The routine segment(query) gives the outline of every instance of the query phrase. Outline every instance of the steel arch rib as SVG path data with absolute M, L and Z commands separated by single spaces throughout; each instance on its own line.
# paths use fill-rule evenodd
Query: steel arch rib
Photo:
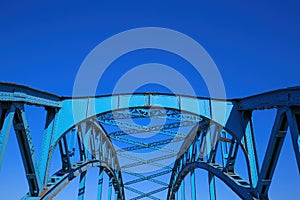
M 47 158 L 52 149 L 65 132 L 69 131 L 74 125 L 92 117 L 112 111 L 136 107 L 154 107 L 158 106 L 171 109 L 182 110 L 199 116 L 199 112 L 206 116 L 210 111 L 213 104 L 228 104 L 228 110 L 232 108 L 233 104 L 229 101 L 215 99 L 214 101 L 207 98 L 199 98 L 187 96 L 183 96 L 179 98 L 177 96 L 166 94 L 143 94 L 126 94 L 109 96 L 92 97 L 66 98 L 62 98 L 62 106 L 56 113 L 52 123 L 54 132 L 51 135 L 52 141 L 48 145 L 49 141 L 42 141 L 45 143 L 45 147 L 42 152 L 43 153 L 42 158 Z M 43 166 L 41 168 L 41 177 L 46 177 L 49 164 L 44 164 L 50 159 L 42 161 Z M 130 106 L 126 103 L 130 97 L 135 99 L 134 104 Z M 184 107 L 185 102 L 188 102 L 188 105 L 197 105 L 197 109 L 194 107 Z M 166 98 L 169 100 L 161 100 Z
M 198 168 L 203 169 L 211 173 L 220 179 L 229 187 L 240 197 L 245 200 L 251 200 L 255 199 L 251 194 L 251 189 L 249 185 L 247 187 L 236 184 L 236 182 L 230 176 L 230 175 L 223 172 L 223 168 L 219 165 L 210 163 L 211 164 L 204 162 L 195 162 L 185 165 L 183 168 L 176 177 L 176 182 L 175 187 L 170 187 L 168 188 L 172 188 L 168 193 L 168 200 L 174 199 L 175 192 L 177 192 L 179 188 L 180 184 L 180 183 L 188 173 Z
M 87 171 L 91 168 L 95 167 L 99 168 L 101 167 L 105 170 L 108 175 L 112 176 L 116 176 L 112 170 L 110 169 L 108 164 L 101 161 L 93 160 L 89 160 L 83 163 L 74 163 L 72 171 L 68 172 L 60 171 L 57 172 L 49 178 L 51 181 L 47 183 L 47 187 L 43 192 L 42 196 L 38 197 L 42 200 L 45 200 L 53 198 L 55 196 L 67 185 L 75 178 L 81 174 Z M 24 200 L 26 199 L 25 197 Z
M 46 107 L 48 113 L 43 142 L 43 147 L 41 155 L 41 161 L 38 169 L 40 178 L 44 189 L 47 188 L 47 171 L 49 167 L 51 156 L 53 150 L 64 135 L 68 132 L 77 124 L 90 119 L 94 116 L 108 112 L 118 110 L 139 107 L 143 108 L 156 106 L 171 109 L 181 110 L 210 119 L 233 132 L 231 135 L 237 137 L 237 142 L 242 142 L 245 125 L 240 122 L 240 115 L 245 113 L 250 115 L 253 110 L 274 108 L 278 110 L 288 108 L 289 127 L 293 129 L 292 132 L 293 147 L 295 152 L 299 171 L 300 169 L 300 142 L 299 127 L 300 112 L 297 110 L 300 106 L 300 87 L 288 88 L 260 94 L 244 98 L 227 100 L 193 97 L 182 95 L 156 94 L 150 93 L 110 95 L 94 97 L 80 97 L 76 98 L 62 97 L 33 89 L 24 86 L 6 83 L 0 83 L 0 105 L 2 110 L 4 105 L 17 106 L 24 106 L 24 104 Z M 228 176 L 228 174 L 221 171 L 219 166 L 207 163 L 195 162 L 186 165 L 179 174 L 183 175 L 193 168 L 201 168 L 209 171 L 231 186 L 234 191 L 236 186 Z M 0 124 L 5 123 L 1 128 L 0 135 L 3 141 L 0 154 L 3 155 L 5 144 L 7 128 L 12 119 L 7 116 L 2 116 Z M 225 115 L 225 122 L 212 118 L 217 112 L 214 106 L 218 106 L 220 104 L 225 104 L 229 115 Z M 98 162 L 94 160 L 86 165 L 97 166 L 102 166 L 91 162 Z M 248 168 L 251 167 L 249 163 L 249 158 L 246 156 Z M 132 97 L 134 104 L 127 104 Z M 253 156 L 251 165 L 255 167 L 254 157 Z M 42 195 L 46 194 L 47 190 L 42 190 Z M 245 152 L 243 145 L 239 144 L 242 148 Z M 260 185 L 264 180 L 259 180 Z M 105 161 L 101 163 L 105 166 Z M 245 192 L 250 192 L 246 188 Z M 15 113 L 13 110 L 10 115 Z M 107 173 L 111 173 L 109 169 Z M 250 140 L 250 146 L 252 145 Z
M 194 146 L 197 140 L 198 136 L 197 132 L 201 131 L 213 124 L 217 126 L 222 129 L 226 130 L 233 138 L 237 143 L 242 150 L 246 160 L 247 165 L 249 170 L 250 163 L 248 154 L 244 145 L 238 137 L 229 130 L 216 122 L 202 116 L 203 120 L 199 122 L 198 126 L 195 126 L 191 131 L 182 146 L 179 152 L 173 168 L 171 177 L 169 185 L 168 196 L 168 200 L 175 199 L 175 194 L 178 190 L 181 182 L 188 173 L 193 171 L 195 168 L 199 168 L 203 169 L 207 171 L 213 175 L 219 178 L 235 192 L 239 196 L 244 199 L 252 199 L 256 198 L 249 193 L 253 191 L 253 187 L 235 173 L 231 173 L 231 176 L 227 173 L 225 168 L 216 163 L 203 162 L 199 162 L 195 156 L 191 157 L 189 161 L 181 167 L 179 163 L 184 159 L 185 154 L 189 152 L 191 146 Z M 171 179 L 175 177 L 175 181 Z M 185 159 L 188 160 L 188 158 Z
M 54 175 L 49 177 L 50 182 L 47 181 L 46 185 L 40 195 L 41 199 L 48 199 L 49 196 L 52 197 L 54 196 L 72 180 L 77 176 L 82 173 L 93 167 L 103 167 L 104 171 L 106 171 L 109 177 L 112 179 L 114 188 L 118 193 L 118 199 L 123 200 L 124 198 L 124 188 L 123 183 L 122 176 L 120 172 L 120 167 L 117 156 L 116 157 L 116 152 L 113 145 L 100 125 L 94 120 L 87 119 L 86 122 L 90 123 L 97 128 L 99 132 L 105 139 L 111 150 L 112 155 L 115 155 L 114 159 L 116 166 L 111 166 L 115 163 L 109 163 L 113 159 L 107 160 L 99 159 L 106 156 L 100 155 L 99 154 L 100 158 L 96 158 L 91 160 L 84 160 L 80 162 L 73 163 L 71 171 L 58 170 Z M 61 136 L 52 147 L 55 149 L 59 142 L 65 135 L 69 133 L 69 131 Z M 49 167 L 52 156 L 49 156 L 48 166 Z M 51 182 L 52 179 L 55 182 Z M 45 177 L 47 180 L 49 178 Z

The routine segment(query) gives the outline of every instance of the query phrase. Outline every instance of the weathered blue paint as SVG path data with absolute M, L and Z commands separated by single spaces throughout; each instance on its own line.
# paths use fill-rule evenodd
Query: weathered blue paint
M 108 199 L 125 199 L 125 192 L 124 188 L 137 194 L 132 200 L 147 198 L 158 200 L 154 195 L 167 190 L 167 199 L 178 199 L 178 191 L 181 187 L 181 199 L 185 199 L 185 178 L 187 174 L 191 174 L 191 199 L 196 199 L 195 169 L 199 168 L 208 171 L 208 179 L 210 199 L 216 200 L 215 176 L 219 178 L 243 199 L 268 199 L 268 192 L 278 158 L 288 126 L 292 136 L 292 143 L 300 173 L 300 136 L 299 132 L 300 118 L 300 88 L 291 88 L 274 91 L 245 98 L 225 100 L 193 97 L 181 95 L 146 93 L 111 95 L 95 97 L 84 97 L 70 98 L 62 97 L 15 84 L 0 83 L 0 166 L 3 159 L 8 136 L 12 125 L 14 124 L 28 182 L 29 192 L 23 199 L 41 200 L 51 199 L 71 181 L 80 174 L 80 179 L 78 199 L 84 199 L 85 182 L 87 170 L 93 167 L 100 167 L 98 187 L 98 199 L 102 198 L 102 184 L 108 184 Z M 277 109 L 278 113 L 274 123 L 266 153 L 261 168 L 258 163 L 255 140 L 252 125 L 252 111 L 271 108 Z M 39 163 L 36 163 L 34 150 L 24 108 L 24 104 L 44 107 L 47 114 Z M 125 122 L 125 119 L 147 117 L 162 118 L 172 122 L 159 126 L 139 126 Z M 124 138 L 128 134 L 139 134 L 146 131 L 156 131 L 163 136 L 170 138 L 144 143 L 132 139 Z M 246 160 L 249 179 L 245 180 L 235 172 L 234 167 L 238 149 L 242 152 Z M 167 153 L 166 155 L 156 157 L 149 160 L 130 155 L 125 152 L 150 149 Z M 62 166 L 53 175 L 49 175 L 49 168 L 55 148 L 60 148 Z M 146 176 L 129 170 L 140 165 L 152 165 L 163 170 Z M 159 184 L 161 188 L 148 192 L 143 192 L 134 188 L 134 184 L 144 183 L 144 180 Z M 112 126 L 126 128 L 127 132 L 121 131 L 107 132 L 104 126 Z M 173 148 L 160 148 L 171 143 L 177 143 L 182 145 L 178 154 Z M 162 165 L 158 162 L 174 157 L 175 161 L 173 166 Z M 123 178 L 122 173 L 128 173 L 138 178 L 123 183 Z M 116 150 L 114 144 L 115 140 L 131 146 Z M 119 156 L 131 160 L 129 164 L 121 166 L 119 162 Z M 173 130 L 182 127 L 191 127 L 191 132 L 183 133 Z M 168 183 L 160 180 L 157 177 L 167 175 L 171 178 Z M 220 154 L 223 159 L 221 164 L 216 163 L 216 154 Z M 108 183 L 103 183 L 103 175 L 104 171 L 110 179 Z M 77 153 L 80 159 L 76 160 Z M 217 150 L 220 145 L 221 151 Z

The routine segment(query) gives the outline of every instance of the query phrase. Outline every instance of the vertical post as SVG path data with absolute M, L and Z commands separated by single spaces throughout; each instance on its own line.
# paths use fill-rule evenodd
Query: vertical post
M 74 162 L 75 152 L 76 138 L 77 140 L 76 134 L 77 136 L 77 131 L 76 127 L 69 132 L 67 140 L 68 140 L 68 145 L 70 160 L 71 165 Z
M 114 200 L 118 200 L 118 192 L 116 190 L 115 193 L 114 198 L 115 196 Z
M 209 172 L 208 172 L 209 192 L 210 200 L 216 200 L 216 191 L 215 182 L 215 178 L 213 174 Z
M 101 200 L 102 198 L 102 194 L 103 180 L 103 169 L 101 166 L 99 170 L 98 183 L 98 195 L 97 193 L 98 198 L 96 199 Z
M 78 145 L 79 147 L 80 161 L 85 161 L 87 158 L 87 151 L 84 144 L 85 140 L 83 139 L 85 139 L 84 134 L 82 128 L 82 124 L 79 124 L 77 127 L 77 132 L 78 130 L 77 137 Z
M 190 176 L 191 180 L 190 179 L 191 185 L 191 198 L 192 200 L 196 200 L 196 181 L 195 176 L 195 172 L 194 168 L 191 172 Z
M 206 144 L 205 145 L 206 141 L 205 139 L 207 132 L 207 128 L 208 128 L 207 126 L 203 126 L 199 136 L 199 150 L 197 151 L 201 151 L 199 153 L 199 157 L 196 159 L 200 159 L 198 160 L 203 161 L 204 157 L 204 153 Z
M 12 125 L 15 108 L 14 106 L 9 106 L 6 110 L 1 104 L 0 127 L 0 171 L 1 169 L 2 163 L 4 156 L 8 139 L 9 135 Z
M 213 140 L 211 139 L 215 137 L 217 131 L 216 128 L 214 129 L 210 127 L 208 133 L 207 135 L 206 133 L 206 148 L 208 161 L 208 163 L 212 153 L 212 143 L 214 144 Z M 210 200 L 214 200 L 216 199 L 215 192 L 215 178 L 212 173 L 208 172 L 208 178 L 209 190 Z M 212 135 L 213 137 L 210 136 Z
M 216 156 L 216 152 L 218 148 L 219 143 L 220 133 L 222 129 L 220 126 L 216 125 L 215 126 L 213 132 L 212 130 L 212 135 L 211 139 L 212 143 L 211 150 L 208 158 L 208 162 L 210 162 L 214 163 L 215 161 Z
M 239 146 L 236 140 L 232 138 L 230 146 L 228 153 L 229 152 L 228 154 L 227 163 L 225 163 L 226 170 L 229 172 L 234 172 L 234 169 L 237 155 L 239 148 Z
M 109 181 L 108 190 L 108 200 L 111 200 L 112 196 L 112 177 L 109 177 Z
M 226 140 L 222 141 L 221 142 L 221 147 L 222 161 L 223 167 L 226 167 L 227 159 L 228 159 L 229 151 L 228 145 L 226 141 L 227 137 L 227 133 L 225 131 L 221 131 L 220 136 L 223 137 L 221 138 Z
M 195 155 L 193 154 L 194 150 L 194 145 L 190 145 L 189 149 L 188 158 L 190 162 L 194 162 L 195 160 Z
M 183 179 L 181 183 L 181 199 L 184 200 L 185 200 L 185 180 Z
M 67 142 L 66 135 L 64 135 L 61 140 L 60 142 L 59 140 L 59 147 L 61 156 L 62 164 L 62 168 L 63 170 L 67 170 L 67 171 L 71 170 L 71 166 L 69 153 L 68 146 Z
M 78 195 L 78 200 L 84 200 L 85 189 L 86 181 L 86 175 L 87 171 L 85 171 L 81 173 L 80 176 L 79 188 Z
M 91 129 L 89 133 L 90 133 L 89 138 L 90 143 L 89 145 L 91 149 L 90 150 L 91 155 L 92 159 L 95 159 L 96 157 L 96 153 L 95 138 L 95 133 L 94 126 L 92 122 L 89 122 L 90 129 Z

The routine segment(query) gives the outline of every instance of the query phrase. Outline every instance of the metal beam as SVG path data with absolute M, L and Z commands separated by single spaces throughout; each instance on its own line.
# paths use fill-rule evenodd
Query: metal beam
M 265 155 L 263 161 L 262 167 L 260 173 L 259 180 L 258 184 L 256 188 L 258 194 L 261 199 L 268 199 L 268 192 L 272 179 L 274 172 L 276 166 L 286 133 L 288 126 L 286 113 L 286 110 L 282 109 L 277 111 L 277 113 L 269 141 Z
M 157 189 L 147 193 L 141 195 L 134 198 L 129 199 L 132 200 L 136 200 L 141 199 L 147 197 L 149 198 L 151 195 L 161 192 L 169 188 L 167 187 L 164 187 Z
M 255 140 L 254 136 L 254 132 L 252 122 L 252 112 L 244 112 L 243 123 L 245 123 L 245 127 L 244 136 L 242 142 L 244 143 L 249 161 L 248 168 L 250 180 L 250 182 L 253 188 L 255 188 L 257 184 L 258 180 L 259 172 L 258 160 L 257 156 Z
M 126 122 L 121 121 L 109 120 L 104 120 L 100 118 L 102 117 L 98 117 L 100 123 L 106 124 L 108 125 L 115 126 L 123 128 L 128 128 L 136 131 L 130 131 L 127 133 L 126 133 L 123 131 L 119 131 L 108 134 L 111 135 L 121 135 L 119 136 L 130 134 L 135 134 L 147 132 L 159 131 L 158 133 L 165 135 L 176 137 L 183 137 L 187 136 L 183 133 L 177 132 L 175 132 L 168 129 L 178 128 L 181 126 L 191 126 L 195 125 L 194 122 L 185 122 L 187 121 L 180 122 L 176 122 L 168 124 L 152 126 L 144 126 L 135 124 L 131 124 Z
M 161 140 L 156 142 L 152 142 L 147 144 L 143 146 L 144 145 L 136 145 L 129 147 L 123 148 L 116 151 L 118 152 L 122 152 L 138 150 L 142 149 L 149 148 L 148 146 L 153 146 L 157 147 L 165 145 L 171 143 L 179 142 L 184 140 L 184 138 L 180 138 L 174 137 L 176 138 L 165 139 L 167 140 Z
M 190 179 L 191 189 L 191 198 L 192 200 L 196 200 L 196 183 L 195 170 L 191 170 L 190 173 L 190 177 L 191 181 Z
M 210 172 L 208 172 L 208 180 L 209 192 L 209 196 L 210 200 L 216 200 L 216 190 L 215 179 L 214 175 Z
M 81 173 L 80 176 L 79 188 L 78 193 L 78 200 L 84 200 L 85 191 L 86 183 L 86 175 L 87 171 L 85 171 Z
M 53 138 L 55 133 L 55 129 L 57 122 L 57 115 L 58 109 L 56 108 L 46 107 L 47 114 L 46 117 L 46 121 L 43 135 L 41 151 L 39 162 L 39 171 L 41 179 L 43 185 L 43 189 L 45 188 L 48 180 L 48 176 L 50 165 L 50 161 L 55 147 L 51 144 L 53 144 Z
M 47 92 L 41 91 L 24 86 L 10 83 L 6 83 L 0 82 L 0 101 L 5 102 L 14 102 L 30 104 L 41 106 L 57 107 L 58 108 L 62 106 L 61 103 L 61 97 L 58 96 Z
M 157 184 L 160 185 L 164 186 L 168 186 L 168 184 L 159 180 L 154 179 L 154 177 L 158 177 L 156 176 L 145 176 L 141 174 L 133 172 L 126 170 L 127 171 L 123 170 L 123 174 L 124 173 L 134 176 L 138 177 L 144 181 L 146 180 Z M 131 184 L 137 183 L 136 181 L 134 182 L 130 182 L 132 181 L 128 182 Z M 127 184 L 123 184 L 125 185 L 129 185 L 128 183 Z M 141 181 L 137 181 L 139 182 Z
M 227 173 L 223 171 L 223 167 L 217 164 L 212 163 L 200 162 L 191 162 L 193 163 L 189 163 L 185 164 L 177 174 L 173 174 L 175 178 L 174 180 L 174 184 L 170 185 L 169 188 L 168 196 L 167 200 L 174 199 L 174 194 L 178 191 L 180 184 L 184 179 L 184 178 L 188 173 L 197 168 L 203 169 L 211 173 L 220 179 L 227 185 L 239 196 L 243 199 L 248 200 L 252 200 L 255 198 L 255 194 L 252 191 L 251 187 L 246 180 L 242 179 L 238 174 L 234 173 Z
M 166 109 L 151 107 L 147 107 L 143 108 L 132 108 L 128 110 L 117 111 L 113 111 L 109 113 L 106 113 L 102 116 L 106 119 L 111 120 L 118 120 L 134 118 L 163 118 L 169 120 L 188 121 L 196 123 L 202 120 L 202 118 L 198 116 L 185 113 L 181 113 L 183 112 L 181 111 L 170 109 Z
M 137 194 L 145 196 L 143 195 L 146 195 L 146 193 L 140 191 L 128 186 L 125 186 L 125 190 L 126 189 Z M 161 200 L 161 199 L 151 196 L 146 197 L 154 200 Z
M 108 190 L 108 200 L 111 200 L 112 196 L 112 184 L 113 186 L 112 182 L 112 178 L 110 177 L 109 177 Z
M 97 200 L 102 200 L 102 195 L 103 181 L 103 169 L 101 166 L 99 169 L 98 183 L 98 187 Z
M 185 200 L 185 180 L 183 179 L 181 183 L 181 199 L 184 200 Z M 176 191 L 176 193 L 177 193 L 177 192 Z
M 23 105 L 17 105 L 16 111 L 13 122 L 15 131 L 17 138 L 25 170 L 27 179 L 29 185 L 30 195 L 34 197 L 38 195 L 42 186 L 37 165 L 35 156 L 35 152 L 31 139 L 32 138 L 30 133 L 29 128 L 25 114 L 24 107 Z
M 171 153 L 177 153 L 177 151 L 173 149 L 167 148 L 161 148 L 158 146 L 149 144 L 142 142 L 126 138 L 122 137 L 117 137 L 119 136 L 113 137 L 115 136 L 110 136 L 111 139 L 128 144 L 132 144 L 140 147 L 141 149 L 144 148 L 154 149 L 154 150 L 166 152 Z M 124 151 L 120 151 L 118 152 L 122 152 Z
M 290 130 L 292 141 L 292 143 L 295 154 L 297 164 L 299 173 L 300 173 L 300 112 L 299 108 L 297 109 L 290 108 L 287 113 L 289 128 L 290 126 Z
M 150 180 L 156 177 L 162 176 L 170 173 L 171 172 L 173 171 L 171 170 L 167 170 L 157 173 L 147 176 L 144 176 L 140 178 L 126 182 L 126 183 L 123 184 L 125 185 L 129 185 L 144 181 L 146 180 Z M 122 171 L 125 172 L 126 174 L 126 171 Z
M 138 161 L 138 162 L 127 164 L 123 166 L 122 165 L 122 169 L 126 168 L 130 168 L 138 166 L 148 164 L 146 165 L 151 165 L 166 168 L 171 168 L 169 167 L 155 162 L 159 161 L 164 160 L 177 156 L 177 154 L 175 153 L 168 154 L 163 156 L 156 157 L 148 160 L 139 158 L 138 157 L 128 156 L 123 156 L 127 154 L 121 154 L 117 154 L 127 158 Z
M 1 168 L 4 156 L 6 149 L 6 147 L 11 129 L 13 121 L 13 119 L 15 111 L 15 107 L 11 105 L 6 105 L 0 104 L 1 108 L 0 106 L 0 171 L 1 169 Z
M 263 93 L 240 99 L 236 99 L 240 111 L 241 110 L 255 110 L 260 109 L 258 110 L 266 109 L 282 107 L 290 105 L 296 106 L 300 106 L 300 87 L 291 87 L 289 88 L 276 90 L 274 91 Z

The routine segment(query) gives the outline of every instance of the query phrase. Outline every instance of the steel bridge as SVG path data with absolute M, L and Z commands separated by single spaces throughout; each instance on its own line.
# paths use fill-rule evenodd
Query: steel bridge
M 12 126 L 15 131 L 23 162 L 29 190 L 22 199 L 35 200 L 41 200 L 52 199 L 67 185 L 79 177 L 78 199 L 84 199 L 87 171 L 92 168 L 99 168 L 98 185 L 98 199 L 129 199 L 134 200 L 146 198 L 157 200 L 161 199 L 156 194 L 163 193 L 166 199 L 199 199 L 201 195 L 197 193 L 196 181 L 200 178 L 195 175 L 195 169 L 201 169 L 207 172 L 209 195 L 211 200 L 216 199 L 216 177 L 223 182 L 242 199 L 269 199 L 268 193 L 281 149 L 285 136 L 290 132 L 297 165 L 300 173 L 300 88 L 290 88 L 273 91 L 244 98 L 224 100 L 178 95 L 151 93 L 143 93 L 112 95 L 89 97 L 62 97 L 23 86 L 6 83 L 0 83 L 0 167 L 4 155 L 9 134 Z M 252 115 L 253 111 L 259 111 L 273 108 L 277 112 L 262 164 L 258 162 L 254 133 Z M 25 106 L 35 106 L 44 107 L 47 115 L 43 134 L 42 147 L 38 160 L 32 141 L 32 136 L 27 121 Z M 247 177 L 242 177 L 236 167 L 238 151 L 242 154 L 246 163 Z M 59 149 L 61 166 L 51 175 L 50 167 L 54 159 L 54 149 Z M 220 118 L 218 113 L 221 105 L 225 106 L 226 114 Z M 139 187 L 148 183 L 157 187 L 143 188 Z M 128 193 L 136 195 L 129 198 Z M 153 122 L 149 126 L 149 118 Z M 103 191 L 105 184 L 107 191 Z M 186 182 L 186 176 L 190 181 Z M 104 180 L 103 176 L 109 177 Z

